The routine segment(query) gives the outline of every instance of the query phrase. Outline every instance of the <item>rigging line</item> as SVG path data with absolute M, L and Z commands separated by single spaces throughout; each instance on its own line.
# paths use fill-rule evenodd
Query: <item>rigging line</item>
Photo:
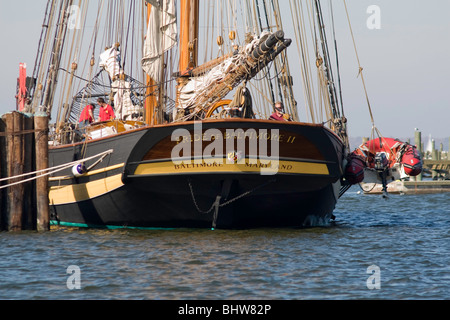
M 51 114 L 54 100 L 56 92 L 56 88 L 58 76 L 58 70 L 61 64 L 62 60 L 62 55 L 66 47 L 65 45 L 68 28 L 68 20 L 69 16 L 68 9 L 72 4 L 74 0 L 68 0 L 65 4 L 63 9 L 61 13 L 60 27 L 55 38 L 55 46 L 53 51 L 52 64 L 50 67 L 50 74 L 51 76 L 50 81 L 51 87 L 47 88 L 48 91 L 46 93 L 43 104 L 49 114 Z
M 213 15 L 211 15 L 211 5 L 209 5 L 207 4 L 204 8 L 205 11 L 206 9 L 206 25 L 211 25 L 213 26 L 212 29 L 214 29 L 214 28 L 213 23 L 210 23 L 210 19 L 214 19 Z M 208 39 L 210 39 L 209 33 L 211 28 L 204 28 L 203 27 L 204 37 L 206 39 L 206 43 L 211 43 L 212 46 L 213 41 Z M 207 60 L 208 52 L 208 47 L 206 44 L 204 47 L 205 50 L 204 51 L 203 61 L 205 61 Z
M 110 150 L 103 152 L 91 157 L 74 161 L 72 162 L 63 164 L 49 168 L 44 169 L 15 176 L 11 177 L 8 177 L 0 179 L 0 182 L 12 180 L 28 176 L 46 172 L 50 171 L 57 170 L 49 174 L 51 174 L 55 172 L 64 170 L 74 165 L 89 161 L 98 158 L 103 157 L 114 152 L 114 151 L 115 150 L 111 149 Z M 2 186 L 0 189 L 6 187 L 8 186 Z M 27 181 L 20 181 L 20 183 L 25 182 Z M 37 178 L 45 176 L 41 175 Z
M 80 20 L 82 16 L 83 21 L 81 33 L 79 31 L 77 45 L 76 60 L 81 61 L 82 61 L 82 51 L 84 35 L 86 31 L 86 28 L 88 12 L 89 1 L 85 1 L 82 7 L 82 10 Z M 86 67 L 89 65 L 90 67 L 89 54 L 90 46 L 88 51 L 87 49 L 87 56 L 84 61 L 86 63 L 82 63 L 83 67 L 81 71 L 82 74 L 85 74 Z M 72 92 L 75 90 L 79 90 L 81 84 L 78 84 L 78 87 L 74 90 L 75 86 L 72 90 Z M 89 72 L 89 77 L 90 77 L 92 73 L 90 69 Z M 81 4 L 80 2 L 80 6 L 81 8 Z M 80 63 L 77 64 L 80 65 Z
M 92 53 L 92 57 L 94 57 L 97 43 L 98 32 L 99 30 L 99 25 L 100 15 L 103 10 L 104 2 L 104 0 L 100 0 L 98 4 L 97 14 L 96 19 L 95 26 L 94 24 L 93 38 L 91 39 Z
M 304 50 L 307 50 L 306 46 L 306 42 L 304 19 L 303 10 L 299 9 L 299 4 L 302 8 L 302 4 L 295 1 L 290 0 L 291 17 L 295 27 L 294 32 L 296 39 L 297 49 L 301 65 L 301 76 L 303 84 L 303 88 L 305 104 L 306 115 L 310 117 L 312 122 L 315 122 L 315 118 L 313 109 L 314 107 L 311 82 L 310 77 L 311 77 L 308 66 L 308 56 Z
M 84 5 L 81 13 L 77 11 L 75 12 L 76 18 L 75 16 L 76 22 L 74 23 L 78 23 L 83 16 L 84 20 L 83 26 L 80 31 L 76 26 L 72 31 L 72 40 L 66 63 L 70 66 L 73 63 L 77 63 L 79 52 L 81 45 L 82 35 L 84 34 L 86 19 L 86 11 L 87 7 Z M 58 114 L 56 120 L 57 122 L 65 120 L 63 117 L 70 113 L 70 109 L 66 114 L 60 114 L 61 110 L 66 108 L 69 103 L 70 95 L 73 89 L 73 76 L 77 70 L 72 68 L 72 70 L 69 76 L 69 81 L 67 84 L 67 76 L 65 77 L 63 86 L 60 97 L 60 102 L 58 110 Z M 81 7 L 81 0 L 79 0 L 77 10 Z M 66 56 L 69 48 L 65 47 Z M 59 119 L 61 115 L 64 119 Z M 69 14 L 74 14 L 73 11 Z M 67 97 L 64 100 L 64 95 Z M 74 56 L 72 60 L 72 55 Z M 73 10 L 73 7 L 70 8 Z
M 35 67 L 35 69 L 37 65 L 36 73 L 32 76 L 36 78 L 36 86 L 38 90 L 36 96 L 36 92 L 34 90 L 32 93 L 33 98 L 32 103 L 33 108 L 37 108 L 43 95 L 43 86 L 42 84 L 44 80 L 45 69 L 46 68 L 42 67 L 47 65 L 48 55 L 48 49 L 53 28 L 53 21 L 55 14 L 55 1 L 52 2 L 49 15 L 46 22 L 44 21 L 46 32 L 45 30 L 44 42 L 41 48 L 41 52 L 40 56 L 39 61 Z
M 293 116 L 296 121 L 300 120 L 299 119 L 296 104 L 292 83 L 289 79 L 292 79 L 290 69 L 289 63 L 287 59 L 287 52 L 282 52 L 280 59 L 284 60 L 284 64 L 282 69 L 282 78 L 285 82 L 283 86 L 283 90 L 286 100 L 287 98 L 288 103 L 286 104 L 287 108 Z M 278 0 L 271 0 L 272 8 L 274 15 L 275 22 L 278 29 L 284 30 L 284 26 L 279 13 L 281 12 Z
M 315 91 L 314 83 L 312 79 L 313 77 L 311 67 L 312 63 L 310 61 L 309 48 L 307 32 L 305 14 L 305 10 L 304 8 L 305 4 L 300 2 L 298 9 L 300 15 L 299 24 L 301 34 L 302 56 L 304 66 L 303 68 L 304 72 L 305 82 L 307 89 L 308 98 L 311 118 L 314 123 L 318 122 L 317 119 L 319 113 L 316 106 L 315 95 L 314 93 Z M 309 24 L 315 25 L 317 24 L 310 20 Z M 307 3 L 305 8 L 309 9 L 308 8 Z
M 326 69 L 326 73 L 328 81 L 329 94 L 334 114 L 336 118 L 340 118 L 338 103 L 336 96 L 336 92 L 334 79 L 333 72 L 331 65 L 328 46 L 328 43 L 325 32 L 325 26 L 322 13 L 321 5 L 319 1 L 315 0 L 316 14 L 320 29 L 320 36 L 321 38 L 323 55 L 324 55 L 323 59 Z
M 64 3 L 62 0 L 59 6 L 59 10 L 57 10 L 56 5 L 53 7 L 52 22 L 50 25 L 52 26 L 52 32 L 47 34 L 50 37 L 45 41 L 47 41 L 47 45 L 46 51 L 49 50 L 50 54 L 48 55 L 48 59 L 46 62 L 46 70 L 43 70 L 42 77 L 44 81 L 42 81 L 43 86 L 42 89 L 42 94 L 40 104 L 44 104 L 43 103 L 47 89 L 48 80 L 50 75 L 52 60 L 53 62 L 54 51 L 56 40 L 58 35 L 58 31 L 60 27 L 61 16 L 62 10 Z M 53 29 L 53 20 L 56 19 L 55 23 L 55 27 Z M 58 1 L 57 0 L 53 0 L 54 4 Z
M 132 21 L 131 25 L 134 26 L 140 25 L 139 24 L 139 16 L 136 10 L 137 10 L 138 7 L 137 7 L 135 2 L 133 2 L 133 8 Z M 131 77 L 133 77 L 134 73 L 133 72 L 133 63 L 138 60 L 137 56 L 131 55 L 130 64 L 131 65 L 130 72 L 129 72 Z M 133 34 L 131 36 L 131 53 L 136 52 L 134 51 L 138 52 L 138 50 L 135 50 L 135 40 L 137 36 Z M 135 70 L 138 70 L 137 66 Z M 137 34 L 140 32 L 136 32 Z
M 144 85 L 140 86 L 136 86 L 131 89 L 135 89 L 134 90 L 140 89 L 144 89 L 149 88 L 156 87 L 159 85 Z M 90 83 L 92 82 L 92 80 L 86 79 L 76 75 L 74 75 L 74 77 L 80 80 Z M 96 84 L 97 86 L 102 87 L 108 89 L 112 89 L 112 85 Z M 63 71 L 70 74 L 71 72 L 63 68 L 59 68 L 59 70 Z M 168 80 L 167 80 L 163 83 L 169 83 L 175 81 L 175 79 L 170 79 Z M 102 69 L 99 73 L 99 74 L 104 71 Z
M 265 16 L 266 20 L 267 28 L 270 32 L 271 30 L 270 21 L 269 21 L 267 5 L 266 0 L 263 0 Z M 278 78 L 276 78 L 276 82 L 279 92 L 279 97 L 282 102 L 283 100 L 283 91 L 281 87 L 281 84 Z M 278 70 L 278 67 L 276 62 L 273 64 L 275 71 L 276 74 L 280 74 Z M 272 3 L 272 8 L 273 6 L 273 1 Z M 273 78 L 269 80 L 275 79 L 275 78 Z
M 217 29 L 216 24 L 216 16 L 214 10 L 214 4 L 208 6 L 208 14 L 207 25 L 211 25 L 211 28 L 204 28 L 206 33 L 206 34 L 205 38 L 207 42 L 205 43 L 211 43 L 210 47 L 209 49 L 207 45 L 205 45 L 205 51 L 204 62 L 213 60 L 214 47 L 215 39 L 214 41 L 215 35 L 215 30 Z M 220 53 L 218 49 L 217 56 L 218 57 Z M 208 56 L 208 49 L 210 50 L 209 53 L 209 59 Z M 211 31 L 211 36 L 210 34 Z
M 260 9 L 260 5 L 259 0 L 256 0 L 257 17 L 258 17 L 260 29 L 260 32 L 263 32 L 264 28 L 263 29 L 261 14 Z M 274 90 L 273 85 L 269 80 L 268 84 L 270 92 L 272 99 L 272 104 L 276 103 L 275 102 Z M 268 68 L 269 75 L 270 77 L 270 71 Z M 267 23 L 268 25 L 268 22 Z
M 368 106 L 371 119 L 373 127 L 375 127 L 374 119 L 370 102 L 365 82 L 363 73 L 363 69 L 361 65 L 357 48 L 354 35 L 353 32 L 347 7 L 346 2 L 347 1 L 343 0 L 344 5 L 350 30 L 354 47 L 357 60 L 358 64 L 359 70 L 358 76 L 361 76 L 361 78 L 363 86 L 365 93 L 366 99 Z
M 48 20 L 50 18 L 49 13 L 50 3 L 53 1 L 49 0 L 48 0 L 42 25 L 41 33 L 38 45 L 38 50 L 36 56 L 34 68 L 32 75 L 37 81 L 38 74 L 40 69 L 43 53 L 43 48 L 44 50 L 42 43 L 43 39 L 45 39 L 48 29 L 49 29 Z M 32 96 L 34 91 L 35 86 L 34 85 L 31 93 L 30 91 L 30 95 Z M 46 23 L 47 20 L 47 25 Z
M 123 63 L 123 69 L 125 70 L 127 54 L 128 43 L 130 30 L 131 26 L 132 14 L 133 16 L 134 11 L 132 11 L 134 7 L 134 0 L 130 5 L 130 7 L 128 17 L 127 32 L 125 40 L 124 52 Z
M 97 42 L 98 31 L 99 27 L 99 22 L 101 18 L 100 14 L 103 10 L 104 2 L 103 0 L 99 1 L 97 11 L 95 23 L 88 50 L 87 50 L 85 59 L 86 63 L 83 69 L 82 73 L 83 75 L 85 71 L 86 65 L 90 65 L 89 66 L 88 78 L 91 79 L 86 87 L 90 86 L 93 80 L 93 76 L 95 61 L 95 50 Z M 91 96 L 88 92 L 84 92 L 81 100 L 81 104 L 85 104 L 87 100 Z M 82 109 L 80 108 L 77 115 L 77 119 L 81 116 Z M 82 85 L 80 81 L 78 88 L 78 92 Z M 90 53 L 92 48 L 92 54 Z M 89 61 L 89 64 L 86 62 Z M 73 108 L 73 102 L 72 105 Z M 89 59 L 90 56 L 90 61 Z
M 264 98 L 270 105 L 271 101 L 256 85 L 251 82 L 248 82 L 254 89 L 260 93 L 260 95 L 259 96 L 263 98 Z M 265 110 L 266 112 L 268 111 L 266 110 Z
M 337 41 L 336 36 L 335 24 L 334 17 L 334 12 L 332 4 L 332 0 L 329 0 L 330 9 L 331 13 L 332 28 L 332 32 L 334 40 L 335 51 L 336 59 L 336 64 L 338 81 L 339 91 L 340 102 L 341 106 L 341 110 L 342 116 L 345 116 L 344 108 L 343 103 L 342 87 L 341 83 L 340 68 L 339 58 Z

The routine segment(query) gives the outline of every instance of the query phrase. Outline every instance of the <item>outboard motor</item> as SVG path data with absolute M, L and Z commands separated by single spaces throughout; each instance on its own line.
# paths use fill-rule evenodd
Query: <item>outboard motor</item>
M 382 189 L 383 193 L 383 197 L 386 198 L 387 196 L 387 176 L 389 168 L 389 162 L 386 156 L 386 153 L 382 152 L 378 152 L 375 156 L 374 161 L 374 167 L 381 179 L 383 188 Z
M 385 153 L 384 152 L 380 152 L 376 154 L 374 159 L 375 169 L 380 172 L 381 171 L 385 171 L 387 168 L 389 163 Z

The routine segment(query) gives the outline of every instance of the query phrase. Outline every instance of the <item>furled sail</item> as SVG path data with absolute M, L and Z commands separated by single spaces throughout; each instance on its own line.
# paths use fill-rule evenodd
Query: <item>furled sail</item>
M 161 79 L 162 66 L 161 65 L 161 58 L 163 54 L 174 46 L 177 42 L 176 6 L 174 0 L 145 0 L 152 5 L 151 15 L 150 15 L 147 32 L 146 39 L 144 46 L 144 53 L 142 61 L 143 70 L 153 79 L 157 81 Z
M 106 49 L 100 56 L 100 61 L 99 66 L 105 69 L 109 75 L 112 81 L 114 81 L 119 75 L 121 71 L 121 57 L 118 45 L 115 45 L 110 48 Z
M 131 88 L 131 83 L 123 79 L 119 79 L 114 81 L 111 85 L 114 96 L 114 102 L 116 117 L 120 119 L 127 120 L 133 120 L 138 118 L 142 111 L 140 106 L 133 103 L 131 96 L 132 93 Z
M 206 110 L 218 101 L 244 81 L 252 78 L 272 61 L 284 50 L 291 44 L 291 39 L 284 39 L 284 32 L 281 30 L 273 33 L 269 32 L 264 32 L 259 36 L 253 35 L 251 41 L 244 46 L 237 49 L 232 56 L 228 58 L 204 75 L 190 78 L 187 82 L 180 90 L 179 104 L 177 108 L 184 109 L 195 108 L 194 114 Z

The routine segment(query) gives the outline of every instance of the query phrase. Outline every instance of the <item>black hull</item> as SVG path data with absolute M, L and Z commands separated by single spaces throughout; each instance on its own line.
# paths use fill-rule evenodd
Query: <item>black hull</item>
M 221 193 L 220 178 L 207 177 L 210 187 L 208 195 L 203 190 L 196 195 L 195 185 L 200 183 L 204 188 L 205 182 L 200 179 L 191 180 L 194 192 L 190 192 L 188 178 L 183 179 L 177 178 L 162 179 L 153 181 L 159 188 L 130 184 L 101 197 L 72 204 L 54 207 L 54 220 L 57 224 L 93 227 L 169 228 L 213 228 L 215 210 L 213 206 L 217 194 Z M 282 193 L 275 193 L 271 190 L 283 184 L 283 179 L 275 181 L 246 181 L 240 178 L 232 183 L 232 187 L 236 189 L 232 195 L 221 203 L 226 205 L 219 207 L 215 227 L 225 229 L 233 229 L 269 227 L 275 228 L 282 227 L 296 227 L 324 225 L 329 221 L 336 204 L 336 198 L 332 184 L 320 190 L 313 191 Z M 254 189 L 258 189 L 243 198 L 238 197 Z M 179 185 L 178 189 L 172 188 L 173 184 Z M 215 187 L 211 181 L 217 182 Z
M 284 163 L 288 169 L 269 175 L 262 175 L 248 166 L 240 171 L 231 166 L 218 169 L 214 167 L 196 166 L 175 170 L 171 164 L 160 169 L 160 164 L 169 162 L 164 153 L 164 141 L 177 128 L 192 129 L 188 123 L 184 125 L 146 128 L 87 143 L 85 157 L 91 157 L 110 149 L 115 150 L 87 175 L 76 178 L 72 176 L 69 170 L 62 175 L 51 179 L 52 188 L 50 195 L 53 223 L 62 225 L 103 228 L 209 228 L 213 227 L 224 229 L 298 227 L 324 225 L 330 220 L 337 201 L 342 173 L 343 144 L 333 133 L 324 127 L 299 124 L 280 125 L 265 121 L 220 122 L 204 123 L 204 128 L 269 128 L 273 126 L 305 138 L 304 148 L 312 150 L 299 152 L 298 157 L 285 148 L 280 149 L 280 169 Z M 82 158 L 83 144 L 50 149 L 50 165 L 53 166 Z M 314 155 L 309 160 L 302 152 Z

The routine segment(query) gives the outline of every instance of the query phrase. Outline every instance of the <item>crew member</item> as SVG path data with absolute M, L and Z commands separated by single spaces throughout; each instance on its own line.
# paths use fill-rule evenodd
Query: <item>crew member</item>
M 115 119 L 115 116 L 113 108 L 108 104 L 106 104 L 103 98 L 99 98 L 97 101 L 100 107 L 99 117 L 99 121 L 101 122 L 108 121 Z
M 79 128 L 82 128 L 94 122 L 94 113 L 95 105 L 93 104 L 88 104 L 83 110 L 80 116 L 79 123 Z
M 276 102 L 274 107 L 275 111 L 270 117 L 269 119 L 271 120 L 282 121 L 291 121 L 289 115 L 284 113 L 284 107 L 282 102 Z

